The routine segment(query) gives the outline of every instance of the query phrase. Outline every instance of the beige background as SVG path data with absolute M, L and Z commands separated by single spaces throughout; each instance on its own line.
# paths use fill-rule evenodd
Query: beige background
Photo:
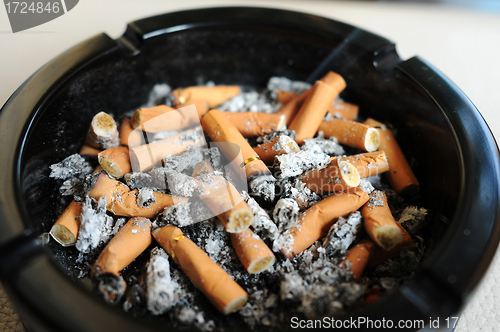
M 400 56 L 404 59 L 419 55 L 437 67 L 464 91 L 481 112 L 496 137 L 500 137 L 500 118 L 497 110 L 500 104 L 500 5 L 490 1 L 495 8 L 487 10 L 475 1 L 462 1 L 459 5 L 433 4 L 420 4 L 405 2 L 304 1 L 204 1 L 186 0 L 182 1 L 82 0 L 73 10 L 55 20 L 23 32 L 12 34 L 5 10 L 0 7 L 0 105 L 4 104 L 10 95 L 35 71 L 55 56 L 74 45 L 100 32 L 105 32 L 115 39 L 123 33 L 127 22 L 165 12 L 191 8 L 211 6 L 244 5 L 286 8 L 321 15 L 358 26 L 394 41 Z M 495 331 L 500 324 L 500 316 L 497 309 L 500 292 L 500 284 L 494 276 L 500 274 L 500 260 L 497 256 L 488 273 L 460 319 L 456 331 Z M 0 288 L 0 331 L 23 331 L 8 300 Z

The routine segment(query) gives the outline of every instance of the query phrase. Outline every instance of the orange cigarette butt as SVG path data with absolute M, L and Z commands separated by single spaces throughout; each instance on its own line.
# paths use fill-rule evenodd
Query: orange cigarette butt
M 220 85 L 218 86 L 209 87 L 207 86 L 194 86 L 185 88 L 181 88 L 173 90 L 172 93 L 176 98 L 176 105 L 183 105 L 191 101 L 202 101 L 208 103 L 209 107 L 213 108 L 227 101 L 241 92 L 240 86 L 226 86 Z
M 318 129 L 319 131 L 323 131 L 324 137 L 328 138 L 333 136 L 338 139 L 339 143 L 370 152 L 376 151 L 380 144 L 380 136 L 377 130 L 368 126 L 368 125 L 352 121 L 336 119 L 326 121 L 322 121 Z
M 332 157 L 349 163 L 353 165 L 357 170 L 361 178 L 371 177 L 371 176 L 385 172 L 389 170 L 389 164 L 385 152 L 381 151 L 372 152 L 340 157 Z
M 99 177 L 91 192 L 90 191 L 89 196 L 97 200 L 103 197 L 106 197 L 106 209 L 110 212 L 118 216 L 133 217 L 138 217 L 153 218 L 166 207 L 178 203 L 187 201 L 187 198 L 174 196 L 167 194 L 157 192 L 153 192 L 154 199 L 156 200 L 145 207 L 139 206 L 137 203 L 138 190 L 131 191 L 127 186 L 116 180 L 110 178 L 103 172 Z
M 361 189 L 357 188 L 341 193 L 331 195 L 319 202 L 315 204 L 299 216 L 298 222 L 297 226 L 292 227 L 287 231 L 294 239 L 291 250 L 282 250 L 285 255 L 289 259 L 311 246 L 314 242 L 327 235 L 331 226 L 339 217 L 344 216 L 352 212 L 357 210 L 367 202 L 369 198 L 368 194 Z
M 117 179 L 121 178 L 127 173 L 131 172 L 131 167 L 129 155 L 129 149 L 124 146 L 120 146 L 122 147 L 111 148 L 101 151 L 98 155 L 98 161 L 101 166 L 108 174 Z
M 329 108 L 328 111 L 330 114 L 336 118 L 340 118 L 341 119 L 354 121 L 357 119 L 359 111 L 359 106 L 349 103 L 343 101 L 335 100 L 334 100 L 332 104 Z
M 339 265 L 347 265 L 346 262 L 350 262 L 349 263 L 354 281 L 358 282 L 367 265 L 370 258 L 370 253 L 375 245 L 371 240 L 365 239 L 360 241 L 353 247 L 349 249 L 348 253 L 346 257 Z
M 338 265 L 345 266 L 347 261 L 349 262 L 354 280 L 358 281 L 366 268 L 372 268 L 382 263 L 387 260 L 398 256 L 401 248 L 414 249 L 414 244 L 411 237 L 402 227 L 398 225 L 403 234 L 403 240 L 391 250 L 387 251 L 383 249 L 370 239 L 366 238 L 360 241 L 348 251 L 346 258 Z
M 267 167 L 255 151 L 245 139 L 238 130 L 220 110 L 215 109 L 210 111 L 203 117 L 201 121 L 203 129 L 213 142 L 221 142 L 234 143 L 232 144 L 224 144 L 218 147 L 227 159 L 233 161 L 232 164 L 235 169 L 238 169 L 242 166 L 234 164 L 237 159 L 238 151 L 235 151 L 235 148 L 239 148 L 243 158 L 245 170 L 247 178 L 256 174 L 262 175 L 271 173 Z
M 114 120 L 111 116 L 104 112 L 100 112 L 93 117 L 86 139 L 85 144 L 98 149 L 104 149 L 110 147 L 115 147 L 119 145 L 118 136 L 118 132 L 116 124 Z
M 277 131 L 284 130 L 286 127 L 286 120 L 285 116 L 277 113 L 271 114 L 260 112 L 238 112 L 240 113 L 225 112 L 224 114 L 229 120 L 238 130 L 244 137 L 253 137 L 260 136 Z
M 286 103 L 277 113 L 285 116 L 286 118 L 286 122 L 287 126 L 289 126 L 302 105 L 303 105 L 304 101 L 309 97 L 310 93 L 311 90 L 309 89 L 296 96 Z
M 201 104 L 203 108 L 199 112 L 197 109 L 197 104 L 190 103 L 191 107 L 184 107 L 177 109 L 164 105 L 160 105 L 150 108 L 140 108 L 135 111 L 130 121 L 130 123 L 133 129 L 140 128 L 144 131 L 152 133 L 156 133 L 164 131 L 181 130 L 192 126 L 198 123 L 200 118 L 206 111 L 206 104 Z
M 55 223 L 50 230 L 50 234 L 57 242 L 63 246 L 70 246 L 75 244 L 77 237 L 80 225 L 80 217 L 82 209 L 82 204 L 74 201 L 72 201 Z
M 154 230 L 153 235 L 156 240 L 182 269 L 193 282 L 199 290 L 204 294 L 221 313 L 228 314 L 241 308 L 247 302 L 248 294 L 225 271 L 206 255 L 206 253 L 184 235 L 181 230 L 168 224 L 167 226 Z
M 296 98 L 296 93 L 287 91 L 278 90 L 274 90 L 275 94 L 276 92 L 276 97 L 275 101 L 282 104 L 285 104 L 292 100 L 295 96 Z
M 97 288 L 112 302 L 117 302 L 123 294 L 126 287 L 125 281 L 120 275 L 120 271 L 122 270 L 135 260 L 152 243 L 151 228 L 152 225 L 149 219 L 136 217 L 129 220 L 109 242 L 99 256 L 92 269 L 92 277 L 98 280 L 105 280 L 105 278 L 111 276 L 117 285 L 116 289 L 111 289 L 111 285 L 101 284 Z
M 126 117 L 122 121 L 119 131 L 120 145 L 125 146 L 132 148 L 138 146 L 142 144 L 142 136 L 140 131 L 136 130 L 131 126 L 130 122 L 130 118 Z
M 199 146 L 204 144 L 204 139 L 203 137 L 199 126 L 195 128 L 184 132 L 171 138 L 153 142 L 148 144 L 130 148 L 130 159 L 133 170 L 137 172 L 144 172 L 161 163 L 162 159 L 169 155 L 176 155 L 185 151 L 190 146 Z
M 202 178 L 200 177 L 213 170 L 208 161 L 203 161 L 197 164 L 193 173 L 193 177 L 200 179 L 200 189 L 195 192 L 206 205 L 218 218 L 229 233 L 234 233 L 241 232 L 247 229 L 253 221 L 253 214 L 247 204 L 233 185 L 225 180 L 223 176 L 213 174 Z
M 79 154 L 83 156 L 92 156 L 97 157 L 100 151 L 99 149 L 96 149 L 92 147 L 85 144 L 84 144 L 80 150 Z
M 288 136 L 282 135 L 283 136 L 278 136 L 271 140 L 255 147 L 254 149 L 264 163 L 269 164 L 273 162 L 275 156 L 293 152 L 297 152 L 301 149 L 294 140 Z
M 246 270 L 251 274 L 259 273 L 266 270 L 275 263 L 275 256 L 262 239 L 252 232 L 252 231 L 248 229 L 242 232 L 230 234 L 231 241 L 236 253 Z
M 366 119 L 365 124 L 378 129 L 380 136 L 380 146 L 378 149 L 385 152 L 386 154 L 389 165 L 389 172 L 386 173 L 387 177 L 392 188 L 401 194 L 404 194 L 418 189 L 419 183 L 414 174 L 396 140 L 391 131 L 383 124 L 373 119 Z
M 363 217 L 364 227 L 370 238 L 382 248 L 387 251 L 392 249 L 403 240 L 403 233 L 393 217 L 387 202 L 386 195 L 380 191 L 374 191 L 371 195 L 370 200 L 365 204 L 361 210 L 361 213 Z
M 329 85 L 321 81 L 317 81 L 313 87 L 310 94 L 290 124 L 289 129 L 295 131 L 296 135 L 295 139 L 298 144 L 302 144 L 305 138 L 306 139 L 314 137 L 318 129 L 332 102 L 339 93 L 339 92 Z
M 360 175 L 357 169 L 350 163 L 345 161 L 341 161 L 336 158 L 332 158 L 330 162 L 327 166 L 309 171 L 300 176 L 300 180 L 306 184 L 306 187 L 315 192 L 320 194 L 338 191 L 343 191 L 360 185 Z

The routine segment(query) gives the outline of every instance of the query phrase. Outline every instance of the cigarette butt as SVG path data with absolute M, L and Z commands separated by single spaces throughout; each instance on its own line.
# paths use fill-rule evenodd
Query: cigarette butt
M 290 227 L 287 231 L 294 239 L 294 240 L 291 248 L 281 250 L 285 255 L 289 259 L 311 246 L 314 242 L 327 235 L 328 232 L 333 223 L 341 216 L 345 216 L 350 213 L 357 210 L 367 202 L 369 198 L 368 194 L 358 187 L 341 193 L 331 195 L 319 202 L 313 205 L 307 210 L 299 216 L 297 226 Z
M 170 225 L 153 230 L 153 236 L 159 244 L 183 270 L 196 286 L 212 303 L 221 313 L 228 314 L 241 308 L 247 302 L 248 294 L 225 271 L 206 255 L 206 253 L 184 235 L 180 229 Z
M 267 167 L 255 151 L 245 139 L 238 130 L 220 110 L 215 109 L 210 111 L 203 117 L 201 121 L 203 129 L 213 142 L 221 142 L 234 143 L 232 144 L 224 144 L 218 147 L 227 159 L 232 161 L 231 163 L 235 169 L 240 169 L 242 165 L 234 163 L 239 161 L 234 157 L 238 155 L 234 148 L 239 148 L 242 156 L 247 178 L 258 175 L 270 175 L 271 173 Z
M 206 86 L 193 86 L 185 88 L 181 88 L 173 90 L 172 93 L 175 96 L 176 100 L 175 102 L 177 106 L 186 104 L 191 101 L 202 101 L 208 103 L 210 108 L 214 108 L 227 101 L 241 92 L 240 86 L 220 85 L 217 86 L 210 87 Z
M 135 217 L 129 220 L 110 241 L 103 250 L 92 268 L 91 275 L 95 282 L 97 281 L 99 290 L 109 302 L 116 303 L 122 296 L 126 287 L 126 283 L 120 275 L 120 272 L 137 258 L 152 242 L 151 229 L 152 223 L 146 218 Z M 110 278 L 112 282 L 107 282 Z
M 288 91 L 278 90 L 274 90 L 276 97 L 275 101 L 278 103 L 285 104 L 289 102 L 295 97 L 296 97 L 296 93 Z
M 243 137 L 255 137 L 286 129 L 286 117 L 283 115 L 275 113 L 271 114 L 260 112 L 240 112 L 236 113 L 230 112 L 224 112 L 225 117 L 236 127 Z
M 201 176 L 214 171 L 208 161 L 203 161 L 197 164 L 192 176 L 200 180 L 199 190 L 195 191 L 200 198 L 212 212 L 221 222 L 228 233 L 236 233 L 241 232 L 247 229 L 253 221 L 253 214 L 247 204 L 233 185 L 227 181 L 220 175 L 213 174 L 208 177 L 201 178 Z
M 230 236 L 232 244 L 240 261 L 249 274 L 255 274 L 266 270 L 275 263 L 275 256 L 262 239 L 255 234 L 249 229 L 238 233 L 231 233 Z
M 361 210 L 361 213 L 363 217 L 364 227 L 370 238 L 382 248 L 387 251 L 392 249 L 403 240 L 403 233 L 393 217 L 387 202 L 386 195 L 381 191 L 374 191 L 371 195 L 370 200 L 365 204 Z
M 359 111 L 359 106 L 343 101 L 338 100 L 334 100 L 332 104 L 329 108 L 328 111 L 330 114 L 336 118 L 340 118 L 341 119 L 354 121 L 357 119 Z
M 105 149 L 109 147 L 116 147 L 119 143 L 117 126 L 114 120 L 111 116 L 104 112 L 100 112 L 93 117 L 86 139 L 85 144 L 98 149 Z
M 377 150 L 380 144 L 380 136 L 378 131 L 374 128 L 369 127 L 368 125 L 353 121 L 336 119 L 326 121 L 322 121 L 318 129 L 319 131 L 323 131 L 325 139 L 334 136 L 338 139 L 339 143 L 366 151 L 373 152 Z
M 264 163 L 269 164 L 273 162 L 275 156 L 293 152 L 297 152 L 301 149 L 296 142 L 291 137 L 284 135 L 280 135 L 269 141 L 259 145 L 256 147 L 254 149 Z
M 137 172 L 145 172 L 153 167 L 161 164 L 162 159 L 169 155 L 176 155 L 185 151 L 190 146 L 200 146 L 204 144 L 204 139 L 201 132 L 201 128 L 199 125 L 198 127 L 188 130 L 171 138 L 153 142 L 148 144 L 130 148 L 130 159 L 133 170 Z
M 131 167 L 129 155 L 129 148 L 124 146 L 113 148 L 109 148 L 100 152 L 98 155 L 98 161 L 101 167 L 111 176 L 117 179 L 121 178 L 126 174 L 131 172 Z
M 348 162 L 340 160 L 336 158 L 332 158 L 330 162 L 327 166 L 309 171 L 299 177 L 301 181 L 305 183 L 306 187 L 315 192 L 321 194 L 339 191 L 344 191 L 350 188 L 358 187 L 360 183 L 360 175 L 355 166 Z
M 376 152 L 371 152 L 359 154 L 348 156 L 336 157 L 332 157 L 332 159 L 337 158 L 342 161 L 348 162 L 354 166 L 357 170 L 361 178 L 369 177 L 385 172 L 389 171 L 389 164 L 386 155 L 384 151 L 374 151 Z
M 400 194 L 406 194 L 418 190 L 419 184 L 409 164 L 397 142 L 391 131 L 384 124 L 372 119 L 366 119 L 365 124 L 378 129 L 380 136 L 380 145 L 378 149 L 385 152 L 386 154 L 389 165 L 389 170 L 386 174 L 391 187 Z
M 288 127 L 289 126 L 302 105 L 309 96 L 310 94 L 310 89 L 309 89 L 296 96 L 289 101 L 284 105 L 283 105 L 277 113 L 283 115 L 285 115 L 286 119 L 286 123 Z
M 295 140 L 296 140 L 298 144 L 302 144 L 305 138 L 306 139 L 314 137 L 321 123 L 334 99 L 341 92 L 330 85 L 321 81 L 317 81 L 311 90 L 310 95 L 305 101 L 296 115 L 293 119 L 289 127 L 290 130 L 295 130 L 296 134 Z M 343 80 L 339 74 L 338 78 Z
M 292 99 L 281 108 L 278 113 L 285 115 L 287 119 L 287 126 L 290 126 L 292 122 L 299 110 L 303 105 L 305 101 L 310 95 L 313 88 L 310 88 Z M 346 83 L 340 75 L 334 72 L 330 71 L 323 77 L 320 81 L 327 84 L 340 93 L 346 87 Z
M 80 150 L 79 154 L 83 156 L 92 156 L 97 157 L 99 153 L 101 150 L 94 148 L 85 144 L 84 144 Z
M 203 110 L 206 114 L 206 106 L 199 112 L 197 109 L 197 104 L 189 103 L 190 108 L 188 106 L 175 109 L 165 105 L 160 105 L 150 108 L 140 108 L 135 111 L 130 121 L 131 126 L 133 129 L 140 128 L 144 131 L 152 133 L 175 130 L 182 130 L 199 123 L 200 117 L 204 114 Z M 200 103 L 200 105 L 205 105 L 207 104 Z
M 398 225 L 403 233 L 403 240 L 391 250 L 387 251 L 383 249 L 370 239 L 366 238 L 361 240 L 349 250 L 346 257 L 338 266 L 347 266 L 346 262 L 349 262 L 354 281 L 358 281 L 366 268 L 372 268 L 382 263 L 388 259 L 394 258 L 398 256 L 401 248 L 414 249 L 414 244 L 411 237 L 402 227 Z
M 80 217 L 82 209 L 82 204 L 78 202 L 72 201 L 69 205 L 64 211 L 52 227 L 50 231 L 50 234 L 57 242 L 63 246 L 70 246 L 75 244 L 77 237 L 79 229 L 80 223 Z
M 128 217 L 138 217 L 153 218 L 165 208 L 171 205 L 187 201 L 187 198 L 157 192 L 153 192 L 154 199 L 156 200 L 145 207 L 139 206 L 137 203 L 138 190 L 131 191 L 128 187 L 119 181 L 109 178 L 106 173 L 102 173 L 88 196 L 98 200 L 103 197 L 106 197 L 106 209 L 114 215 Z
M 120 143 L 121 146 L 126 146 L 131 148 L 142 145 L 142 136 L 140 130 L 134 130 L 129 122 L 131 121 L 129 117 L 126 117 L 122 120 L 119 131 Z
M 113 201 L 121 198 L 122 195 L 130 191 L 129 187 L 119 181 L 110 178 L 107 174 L 103 172 L 99 176 L 97 180 L 89 194 L 90 197 L 98 201 L 100 198 L 105 197 L 108 204 Z M 108 205 L 106 210 L 109 210 Z
M 346 262 L 349 262 L 350 264 L 353 280 L 357 282 L 360 278 L 364 271 L 367 265 L 370 258 L 370 253 L 376 245 L 375 243 L 368 239 L 363 239 L 351 248 L 349 249 L 346 258 L 338 265 L 347 265 Z

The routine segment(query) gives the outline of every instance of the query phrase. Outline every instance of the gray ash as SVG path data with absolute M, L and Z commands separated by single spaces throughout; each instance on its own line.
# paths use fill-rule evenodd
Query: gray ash
M 261 144 L 270 141 L 279 136 L 287 136 L 293 139 L 295 138 L 295 131 L 293 130 L 280 130 L 282 131 L 277 131 L 261 136 L 257 137 L 256 142 L 256 143 Z
M 49 177 L 56 179 L 60 179 L 65 180 L 73 177 L 77 175 L 85 175 L 92 172 L 92 167 L 80 154 L 74 153 L 76 154 L 71 155 L 60 162 L 52 165 L 50 165 L 51 172 Z
M 297 176 L 302 174 L 306 171 L 322 167 L 328 164 L 330 160 L 330 156 L 324 153 L 318 153 L 314 151 L 302 150 L 298 152 L 280 155 L 276 156 L 273 165 L 274 173 L 277 178 L 283 178 Z
M 310 151 L 316 153 L 322 153 L 326 154 L 330 156 L 336 156 L 343 155 L 345 152 L 342 146 L 338 142 L 337 138 L 333 137 L 333 136 L 329 138 L 325 139 L 322 131 L 319 131 L 317 136 L 314 138 L 304 140 L 304 144 L 301 149 L 306 151 Z

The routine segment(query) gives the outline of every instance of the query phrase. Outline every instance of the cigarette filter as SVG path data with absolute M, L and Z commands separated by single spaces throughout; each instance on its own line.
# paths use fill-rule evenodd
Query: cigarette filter
M 385 152 L 381 151 L 372 152 L 359 154 L 347 156 L 336 157 L 332 157 L 332 159 L 337 158 L 338 160 L 347 162 L 353 165 L 357 170 L 361 178 L 369 177 L 385 172 L 389 170 L 389 164 L 387 160 Z
M 153 235 L 156 240 L 182 269 L 198 288 L 212 303 L 221 313 L 228 314 L 241 308 L 247 302 L 248 294 L 226 272 L 206 255 L 206 253 L 184 235 L 180 229 L 170 225 L 168 225 L 153 231 Z
M 214 108 L 227 101 L 241 92 L 240 86 L 229 86 L 219 85 L 211 87 L 205 86 L 193 86 L 185 88 L 181 88 L 173 90 L 172 93 L 176 98 L 175 105 L 183 105 L 189 102 L 193 101 L 204 102 L 208 103 L 210 108 Z
M 331 195 L 319 202 L 313 205 L 307 210 L 299 216 L 297 226 L 290 227 L 286 232 L 290 234 L 294 239 L 291 250 L 282 250 L 285 255 L 289 259 L 311 246 L 314 242 L 327 235 L 329 230 L 332 225 L 339 217 L 348 215 L 348 214 L 357 210 L 367 202 L 369 198 L 367 193 L 358 187 L 341 193 Z
M 380 146 L 378 149 L 385 152 L 386 154 L 389 165 L 389 172 L 386 173 L 388 180 L 392 188 L 401 194 L 409 193 L 418 190 L 419 183 L 407 161 L 395 138 L 391 131 L 384 124 L 372 119 L 366 119 L 365 124 L 378 129 L 380 136 Z
M 188 130 L 171 138 L 153 142 L 148 144 L 130 148 L 130 159 L 133 171 L 139 172 L 143 172 L 148 170 L 155 166 L 160 165 L 162 159 L 169 155 L 175 155 L 183 153 L 190 146 L 200 146 L 205 144 L 201 131 L 201 127 L 196 127 L 196 128 Z
M 301 149 L 295 141 L 295 140 L 285 135 L 280 135 L 271 140 L 257 146 L 254 149 L 264 163 L 269 164 L 273 162 L 275 156 L 289 153 L 293 152 L 297 152 Z
M 124 292 L 126 287 L 126 283 L 120 275 L 120 271 L 122 270 L 135 260 L 152 242 L 151 229 L 151 221 L 145 218 L 136 217 L 129 220 L 110 241 L 101 253 L 94 265 L 91 274 L 98 289 L 105 297 L 107 301 L 114 303 L 118 302 Z
M 99 152 L 102 150 L 96 149 L 94 148 L 85 144 L 84 144 L 80 150 L 79 154 L 82 156 L 92 156 L 97 157 Z
M 335 90 L 333 87 L 321 81 L 317 81 L 313 87 L 309 96 L 305 101 L 296 115 L 293 119 L 289 127 L 290 130 L 294 130 L 296 133 L 295 139 L 298 144 L 303 144 L 304 139 L 312 138 L 316 133 L 331 104 L 340 91 Z
M 109 148 L 100 152 L 98 155 L 98 161 L 102 168 L 111 176 L 117 179 L 121 178 L 126 174 L 131 172 L 131 167 L 129 155 L 129 151 L 128 147 L 121 146 L 114 148 Z
M 387 251 L 392 249 L 403 240 L 403 233 L 393 217 L 387 202 L 386 195 L 381 191 L 374 191 L 371 195 L 370 200 L 365 204 L 361 210 L 361 213 L 363 217 L 364 227 L 370 238 L 382 248 Z
M 243 137 L 255 137 L 286 129 L 286 118 L 284 115 L 275 113 L 274 114 L 270 114 L 262 112 L 240 112 L 236 113 L 230 112 L 224 112 L 225 117 L 236 127 Z
M 274 91 L 276 95 L 275 101 L 278 103 L 285 104 L 292 100 L 295 96 L 296 98 L 296 93 L 288 91 L 278 90 L 274 90 Z
M 195 104 L 191 104 L 188 106 L 176 109 L 165 105 L 160 105 L 150 108 L 140 108 L 135 111 L 130 122 L 133 129 L 140 128 L 144 131 L 152 133 L 156 133 L 164 131 L 181 130 L 192 126 L 199 123 L 199 119 L 204 113 L 202 108 L 199 113 Z
M 80 225 L 80 217 L 82 210 L 82 204 L 76 201 L 72 201 L 55 223 L 50 230 L 50 234 L 57 242 L 63 246 L 70 246 L 75 244 L 77 237 Z
M 214 174 L 211 166 L 208 161 L 203 161 L 197 164 L 192 176 L 200 180 L 200 185 L 196 192 L 200 198 L 212 212 L 221 221 L 227 232 L 232 233 L 242 232 L 247 229 L 253 221 L 253 213 L 234 186 L 223 178 L 223 176 Z
M 175 196 L 158 192 L 153 192 L 154 199 L 156 200 L 145 207 L 140 206 L 137 202 L 138 190 L 131 191 L 128 187 L 119 181 L 110 178 L 103 172 L 99 177 L 91 192 L 90 191 L 89 196 L 97 200 L 103 197 L 106 197 L 106 209 L 110 212 L 118 216 L 133 217 L 138 217 L 153 218 L 166 207 L 179 203 L 187 201 L 187 198 Z
M 223 112 L 214 109 L 208 112 L 201 120 L 203 129 L 213 142 L 227 142 L 232 144 L 218 146 L 226 158 L 227 159 L 232 161 L 236 160 L 235 156 L 234 145 L 239 147 L 244 163 L 245 170 L 247 178 L 258 175 L 271 175 L 271 173 L 267 167 L 255 151 L 240 133 L 236 127 L 225 117 Z M 243 166 L 232 163 L 233 167 L 238 170 Z
M 304 101 L 309 97 L 310 93 L 310 89 L 309 89 L 296 96 L 289 101 L 284 105 L 283 105 L 277 113 L 285 116 L 286 118 L 286 122 L 287 126 L 289 126 L 302 105 L 303 105 Z
M 336 158 L 332 158 L 330 162 L 327 166 L 309 171 L 299 177 L 300 180 L 305 183 L 306 187 L 315 192 L 321 194 L 338 191 L 344 191 L 350 188 L 358 187 L 360 183 L 360 175 L 357 169 L 350 163 L 346 161 L 341 161 Z
M 231 233 L 230 236 L 233 247 L 242 264 L 250 274 L 255 274 L 266 270 L 275 263 L 275 256 L 262 239 L 249 229 L 238 233 Z
M 138 146 L 142 144 L 142 140 L 143 138 L 140 131 L 136 130 L 131 126 L 129 117 L 124 117 L 121 123 L 119 130 L 120 146 L 126 146 L 132 148 Z
M 334 119 L 326 121 L 322 121 L 318 130 L 323 131 L 325 139 L 333 136 L 338 139 L 339 143 L 370 152 L 376 151 L 380 144 L 380 136 L 377 130 L 368 126 L 368 125 L 353 121 Z
M 329 107 L 328 111 L 333 117 L 342 119 L 347 120 L 355 121 L 357 119 L 359 111 L 359 106 L 339 100 L 334 100 L 332 104 Z
M 85 144 L 98 149 L 105 149 L 109 147 L 116 147 L 119 143 L 117 126 L 114 120 L 111 116 L 104 112 L 100 112 L 93 117 L 86 139 Z

